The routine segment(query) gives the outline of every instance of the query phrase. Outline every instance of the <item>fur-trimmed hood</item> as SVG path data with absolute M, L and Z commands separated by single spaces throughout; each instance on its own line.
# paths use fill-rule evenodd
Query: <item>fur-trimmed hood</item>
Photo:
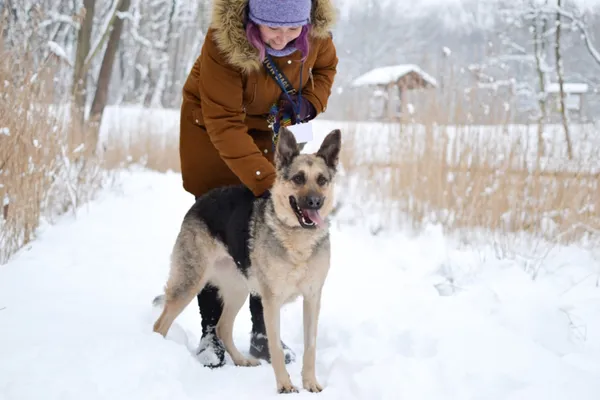
M 247 73 L 260 68 L 260 63 L 257 51 L 246 38 L 245 25 L 247 18 L 248 0 L 214 0 L 211 19 L 211 26 L 214 30 L 214 36 L 217 46 L 224 54 L 226 59 L 234 66 Z M 335 22 L 336 12 L 331 0 L 312 0 L 311 22 L 312 26 L 311 36 L 315 38 L 327 38 Z

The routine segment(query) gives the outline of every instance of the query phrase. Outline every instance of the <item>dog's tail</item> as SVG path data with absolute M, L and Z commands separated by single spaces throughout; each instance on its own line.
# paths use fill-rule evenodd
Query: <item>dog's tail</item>
M 153 299 L 152 303 L 154 307 L 160 307 L 164 305 L 165 301 L 165 296 L 166 295 L 162 294 L 157 296 Z

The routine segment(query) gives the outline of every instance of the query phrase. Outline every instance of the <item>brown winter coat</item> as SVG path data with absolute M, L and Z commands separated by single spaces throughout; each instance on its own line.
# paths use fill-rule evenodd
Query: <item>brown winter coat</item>
M 225 185 L 244 183 L 257 197 L 272 186 L 275 176 L 272 151 L 272 132 L 268 126 L 267 119 L 270 107 L 279 99 L 282 90 L 266 72 L 258 57 L 258 53 L 246 38 L 244 26 L 248 0 L 214 0 L 211 26 L 207 33 L 200 55 L 194 65 L 183 88 L 183 100 L 180 117 L 180 154 L 183 185 L 188 192 L 198 196 L 213 188 Z M 331 0 L 313 0 L 312 20 L 313 26 L 310 44 L 310 53 L 304 64 L 302 94 L 315 108 L 318 114 L 325 111 L 336 71 L 338 60 L 330 32 L 335 16 L 335 11 Z M 288 57 L 272 57 L 277 65 L 297 90 L 300 77 L 301 53 L 297 51 Z

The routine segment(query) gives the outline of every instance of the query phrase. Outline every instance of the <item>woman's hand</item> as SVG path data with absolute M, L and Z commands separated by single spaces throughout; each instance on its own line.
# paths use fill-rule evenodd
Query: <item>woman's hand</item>
M 316 111 L 314 106 L 303 96 L 300 97 L 300 105 L 299 120 L 297 119 L 294 107 L 298 107 L 298 94 L 290 95 L 290 97 L 295 105 L 295 106 L 289 101 L 288 96 L 282 93 L 279 102 L 279 111 L 277 114 L 277 122 L 280 122 L 284 118 L 290 118 L 292 126 L 298 123 L 306 122 L 312 119 L 316 116 Z

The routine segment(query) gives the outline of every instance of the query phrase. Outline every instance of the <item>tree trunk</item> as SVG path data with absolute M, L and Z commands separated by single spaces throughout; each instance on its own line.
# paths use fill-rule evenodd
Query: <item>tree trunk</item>
M 85 60 L 90 51 L 93 22 L 95 11 L 94 4 L 96 0 L 83 0 L 84 7 L 81 11 L 82 17 L 78 34 L 76 53 L 72 86 L 72 92 L 76 117 L 81 126 L 83 127 L 84 121 L 86 98 L 86 81 L 87 71 L 84 71 Z
M 560 110 L 567 146 L 567 150 L 569 159 L 573 159 L 573 152 L 569 129 L 569 123 L 568 116 L 565 104 L 564 81 L 563 66 L 561 54 L 561 34 L 562 30 L 561 15 L 560 11 L 557 11 L 556 16 L 556 32 L 555 36 L 556 40 L 555 49 L 555 53 L 556 67 L 558 79 L 560 96 Z M 560 10 L 562 6 L 562 0 L 557 0 L 558 9 Z
M 98 141 L 100 125 L 103 113 L 108 101 L 108 93 L 114 62 L 119 45 L 123 28 L 124 22 L 122 18 L 117 17 L 112 24 L 112 28 L 100 69 L 95 95 L 91 107 L 89 120 L 91 131 L 91 144 L 95 152 Z M 124 13 L 128 11 L 132 0 L 121 0 L 116 13 Z
M 539 86 L 538 101 L 540 114 L 538 120 L 538 160 L 544 155 L 545 151 L 544 139 L 543 138 L 544 124 L 547 118 L 547 108 L 546 106 L 547 98 L 545 62 L 545 54 L 546 48 L 544 38 L 547 26 L 546 22 L 546 18 L 542 15 L 543 20 L 540 22 L 540 15 L 533 20 L 534 48 L 535 59 L 539 82 Z
M 160 61 L 159 74 L 150 103 L 150 107 L 162 107 L 165 103 L 165 99 L 168 103 L 167 93 L 168 95 L 168 86 L 173 75 L 169 65 L 169 51 L 171 48 L 174 24 L 174 20 L 176 8 L 176 2 L 173 1 L 170 8 L 167 29 L 165 36 L 164 45 Z

